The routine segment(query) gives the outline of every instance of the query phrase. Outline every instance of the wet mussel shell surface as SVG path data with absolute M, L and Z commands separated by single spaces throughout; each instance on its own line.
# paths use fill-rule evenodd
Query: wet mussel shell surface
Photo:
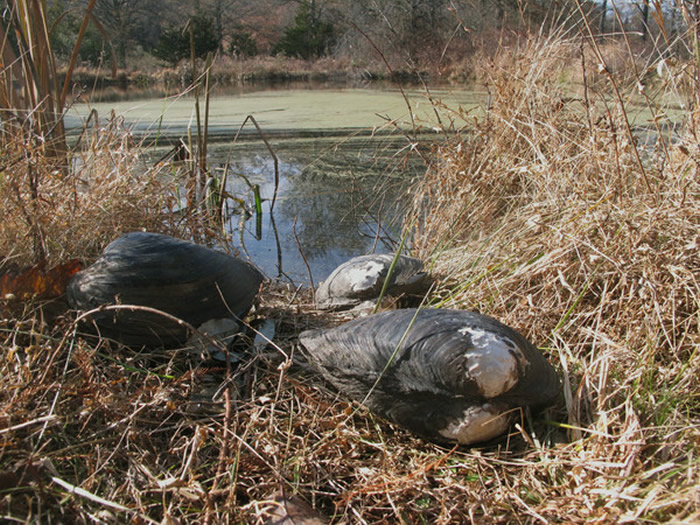
M 468 444 L 490 440 L 505 432 L 518 412 L 517 407 L 547 405 L 557 398 L 560 388 L 558 375 L 537 349 L 516 331 L 487 316 L 465 311 L 442 309 L 399 309 L 358 319 L 329 330 L 311 330 L 300 334 L 300 341 L 313 365 L 345 396 L 363 403 L 373 412 L 435 442 Z
M 263 275 L 247 262 L 212 249 L 165 235 L 135 231 L 123 236 L 110 243 L 95 263 L 74 276 L 67 289 L 67 298 L 72 308 L 85 311 L 105 305 L 135 305 L 163 311 L 196 327 L 210 319 L 245 316 L 255 301 Z M 99 311 L 90 316 L 87 325 L 95 327 L 100 335 L 118 340 L 124 344 L 153 347 L 182 345 L 188 338 L 188 328 L 161 315 L 136 308 Z
M 418 259 L 402 255 L 398 257 L 393 272 L 389 272 L 395 254 L 374 254 L 355 257 L 337 267 L 318 288 L 316 294 L 317 306 L 322 309 L 340 309 L 353 307 L 364 301 L 378 298 L 386 280 L 388 280 L 386 291 L 389 295 L 400 295 L 404 294 L 419 295 L 427 291 L 430 285 L 429 275 L 423 271 L 423 263 Z

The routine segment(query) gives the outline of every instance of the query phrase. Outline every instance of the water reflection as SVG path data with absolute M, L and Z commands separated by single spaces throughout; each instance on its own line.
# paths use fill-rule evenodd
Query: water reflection
M 280 176 L 277 199 L 272 216 L 269 211 L 274 190 L 274 163 L 264 144 L 250 143 L 232 145 L 216 145 L 211 152 L 212 161 L 227 172 L 227 192 L 246 199 L 252 209 L 253 194 L 248 184 L 258 184 L 264 201 L 261 233 L 256 231 L 255 213 L 246 219 L 234 214 L 227 224 L 234 240 L 268 277 L 281 277 L 299 283 L 309 283 L 305 257 L 316 283 L 323 279 L 338 265 L 353 256 L 374 251 L 385 252 L 395 247 L 400 236 L 400 218 L 401 196 L 407 187 L 422 170 L 422 164 L 417 156 L 407 158 L 403 151 L 405 140 L 400 138 L 369 139 L 365 138 L 329 139 L 290 139 L 275 146 Z

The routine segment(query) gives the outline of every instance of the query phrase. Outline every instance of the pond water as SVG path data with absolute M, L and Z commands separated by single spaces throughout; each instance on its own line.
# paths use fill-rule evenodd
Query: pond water
M 425 92 L 414 91 L 403 94 L 397 90 L 343 89 L 288 89 L 216 95 L 210 101 L 208 164 L 210 170 L 226 177 L 228 193 L 245 202 L 249 210 L 254 210 L 252 185 L 259 186 L 263 202 L 262 213 L 232 213 L 226 223 L 234 246 L 249 257 L 269 278 L 279 277 L 300 284 L 309 284 L 309 271 L 315 284 L 326 278 L 332 269 L 352 256 L 395 249 L 401 237 L 401 212 L 407 188 L 424 173 L 426 166 L 417 150 L 428 151 L 431 142 L 438 139 L 437 130 L 459 128 L 465 125 L 463 110 L 477 112 L 483 96 L 472 91 L 434 91 L 429 98 Z M 76 133 L 92 108 L 103 120 L 112 112 L 124 120 L 135 137 L 165 145 L 196 132 L 195 105 L 191 96 L 107 102 L 90 105 L 74 104 L 66 125 Z M 249 114 L 254 117 L 279 160 L 279 184 L 273 210 L 272 203 L 275 186 L 274 159 L 254 127 L 249 122 L 234 144 L 233 138 Z M 148 147 L 155 159 L 166 151 L 165 147 Z M 232 200 L 230 209 L 241 208 Z
M 405 140 L 389 137 L 383 139 L 356 137 L 338 142 L 338 138 L 286 139 L 275 143 L 275 152 L 279 159 L 279 185 L 274 208 L 271 212 L 274 189 L 274 161 L 267 151 L 255 143 L 241 143 L 232 148 L 227 144 L 215 145 L 210 154 L 217 168 L 228 172 L 227 190 L 234 195 L 243 196 L 251 203 L 253 199 L 249 184 L 258 184 L 264 200 L 261 220 L 253 213 L 248 218 L 233 214 L 228 226 L 235 244 L 269 276 L 282 276 L 298 283 L 309 283 L 309 269 L 316 284 L 323 279 L 338 265 L 353 256 L 374 251 L 387 253 L 400 241 L 402 195 L 413 181 L 423 173 L 424 166 L 419 156 L 402 149 Z

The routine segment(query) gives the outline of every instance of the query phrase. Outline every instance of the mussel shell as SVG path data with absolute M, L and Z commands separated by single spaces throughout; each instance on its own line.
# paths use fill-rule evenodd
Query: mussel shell
M 355 257 L 336 268 L 324 282 L 318 287 L 316 294 L 317 306 L 322 309 L 336 309 L 352 307 L 366 300 L 370 300 L 378 297 L 388 276 L 387 294 L 391 295 L 412 294 L 419 294 L 427 290 L 429 283 L 429 277 L 423 270 L 423 263 L 418 259 L 406 256 L 400 255 L 390 276 L 389 270 L 395 254 L 374 254 Z
M 73 309 L 90 310 L 100 306 L 118 304 L 150 307 L 167 313 L 196 327 L 209 319 L 245 316 L 256 298 L 263 277 L 260 272 L 248 263 L 212 249 L 168 236 L 154 233 L 134 232 L 123 236 L 110 243 L 95 263 L 74 276 L 67 289 L 67 298 Z M 121 310 L 97 312 L 91 316 L 100 334 L 118 340 L 126 345 L 171 346 L 182 344 L 187 340 L 188 328 L 157 314 L 136 309 Z
M 305 331 L 299 337 L 311 361 L 324 377 L 349 398 L 365 403 L 372 411 L 426 438 L 440 442 L 457 442 L 465 444 L 492 439 L 507 430 L 513 407 L 547 405 L 559 394 L 559 380 L 555 371 L 538 350 L 516 331 L 489 317 L 466 311 L 439 309 L 400 309 L 357 319 L 333 329 Z

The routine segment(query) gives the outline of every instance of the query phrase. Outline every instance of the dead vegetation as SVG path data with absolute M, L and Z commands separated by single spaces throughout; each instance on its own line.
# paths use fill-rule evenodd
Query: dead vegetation
M 546 520 L 653 521 L 697 519 L 700 490 L 695 454 L 699 435 L 698 378 L 700 267 L 698 144 L 690 112 L 679 134 L 656 132 L 671 125 L 661 116 L 642 133 L 627 126 L 633 110 L 609 89 L 591 88 L 591 75 L 605 76 L 604 69 L 587 63 L 588 74 L 579 93 L 565 92 L 556 74 L 568 63 L 582 63 L 579 42 L 559 38 L 551 42 L 536 42 L 492 61 L 483 71 L 492 96 L 491 112 L 471 132 L 437 149 L 436 166 L 415 190 L 413 217 L 418 250 L 435 261 L 434 270 L 445 277 L 435 300 L 440 306 L 481 310 L 515 327 L 542 346 L 563 373 L 566 413 L 554 425 L 567 434 L 566 442 L 549 449 L 546 469 L 557 482 L 541 484 L 532 511 Z M 653 103 L 645 111 L 662 116 L 666 109 Z M 631 98 L 629 84 L 618 85 L 626 102 Z
M 98 133 L 90 133 L 85 137 L 83 147 L 70 159 L 75 169 L 69 174 L 64 173 L 55 160 L 42 154 L 34 145 L 15 141 L 8 142 L 5 149 L 7 166 L 4 172 L 3 189 L 0 205 L 0 241 L 6 260 L 21 267 L 42 261 L 54 263 L 73 257 L 92 259 L 104 248 L 105 243 L 122 233 L 142 229 L 177 232 L 175 220 L 179 219 L 166 211 L 178 207 L 178 183 L 168 172 L 167 166 L 149 166 L 141 160 L 140 148 L 117 121 L 106 122 Z
M 188 349 L 149 352 L 82 338 L 66 305 L 29 298 L 2 298 L 0 328 L 0 513 L 6 521 L 85 523 L 264 523 L 275 492 L 299 495 L 334 523 L 405 523 L 692 522 L 700 516 L 697 446 L 700 438 L 698 393 L 700 196 L 696 129 L 690 114 L 681 133 L 645 141 L 627 125 L 628 109 L 604 81 L 589 81 L 606 72 L 580 58 L 581 42 L 562 37 L 519 45 L 482 64 L 492 97 L 488 112 L 468 131 L 435 148 L 435 164 L 415 191 L 407 223 L 414 227 L 414 248 L 431 262 L 442 283 L 432 299 L 435 305 L 479 310 L 515 327 L 540 346 L 562 374 L 562 401 L 543 415 L 525 414 L 504 440 L 469 449 L 447 449 L 425 442 L 338 398 L 305 364 L 294 339 L 301 330 L 339 321 L 315 313 L 309 292 L 268 285 L 254 317 L 276 320 L 278 336 L 263 352 L 244 351 L 232 364 L 207 362 Z M 216 235 L 202 216 L 163 213 L 180 200 L 167 166 L 143 167 L 127 133 L 109 126 L 88 139 L 68 174 L 59 173 L 49 157 L 27 153 L 27 144 L 5 142 L 0 213 L 0 251 L 12 262 L 27 264 L 42 256 L 55 263 L 74 256 L 90 258 L 119 233 L 142 228 L 199 238 Z M 586 80 L 577 94 L 565 89 L 556 72 L 574 63 L 586 68 Z

